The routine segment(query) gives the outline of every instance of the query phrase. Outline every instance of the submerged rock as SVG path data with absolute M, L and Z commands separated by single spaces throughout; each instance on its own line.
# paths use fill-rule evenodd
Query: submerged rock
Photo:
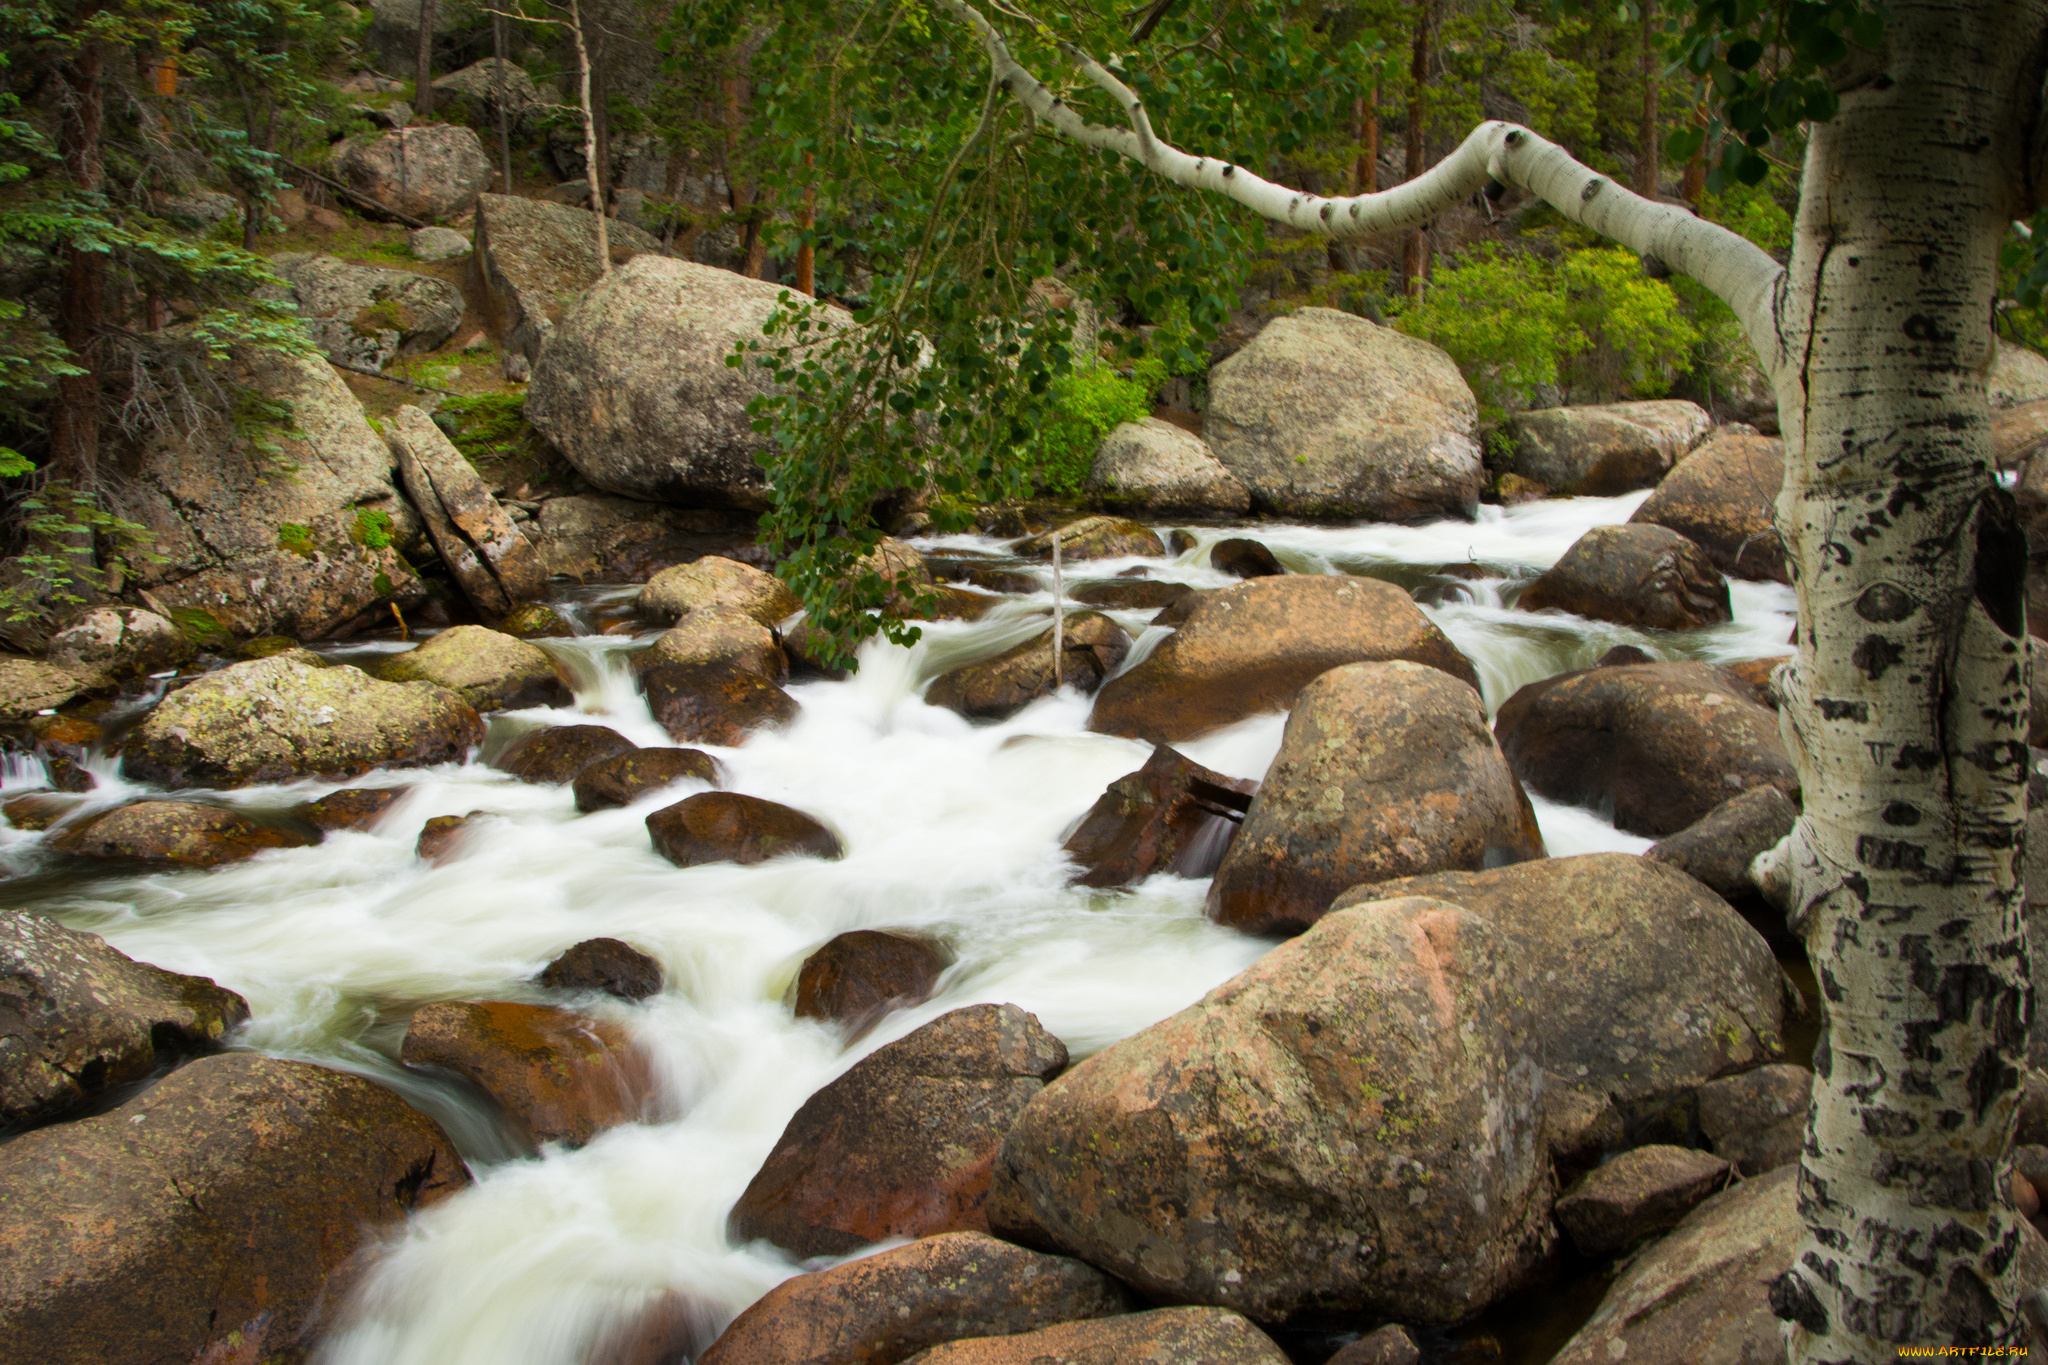
M 543 727 L 514 739 L 496 758 L 492 765 L 524 781 L 548 784 L 569 783 L 600 762 L 641 752 L 633 742 L 609 727 L 591 724 Z
M 634 604 L 639 613 L 648 619 L 672 624 L 688 613 L 703 607 L 726 607 L 740 612 L 765 627 L 775 625 L 801 609 L 800 601 L 773 575 L 731 559 L 708 555 L 689 563 L 662 570 L 650 579 Z
M 1241 579 L 1278 576 L 1287 572 L 1267 547 L 1259 541 L 1245 538 L 1229 538 L 1216 542 L 1210 549 L 1210 567 Z
M 958 1339 L 911 1357 L 912 1365 L 1064 1365 L 1152 1365 L 1156 1362 L 1199 1362 L 1203 1365 L 1287 1365 L 1288 1358 L 1270 1338 L 1242 1316 L 1224 1309 L 1185 1306 L 1063 1324 L 1018 1335 Z
M 1531 611 L 1555 609 L 1590 618 L 1651 629 L 1675 631 L 1690 630 L 1733 620 L 1726 582 L 1705 551 L 1676 532 L 1658 525 L 1599 526 L 1581 536 L 1555 565 L 1527 587 L 1516 601 L 1517 609 Z
M 244 860 L 271 849 L 306 847 L 318 843 L 318 837 L 286 828 L 259 823 L 228 807 L 193 802 L 154 800 L 122 806 L 71 825 L 49 839 L 49 848 L 83 858 L 196 868 L 207 868 Z
M 891 1009 L 913 1006 L 929 998 L 952 957 L 940 945 L 914 934 L 866 930 L 841 932 L 804 960 L 795 986 L 795 1016 L 839 1023 L 852 1036 L 861 1036 Z
M 1707 1153 L 1669 1145 L 1651 1145 L 1632 1149 L 1590 1172 L 1556 1200 L 1557 1221 L 1583 1255 L 1596 1257 L 1619 1251 L 1677 1224 L 1688 1212 L 1733 1179 L 1730 1163 Z
M 1082 870 L 1074 882 L 1091 887 L 1127 886 L 1159 871 L 1195 879 L 1213 874 L 1259 786 L 1248 779 L 1234 779 L 1196 764 L 1171 748 L 1160 744 L 1141 768 L 1112 782 L 1061 848 Z
M 374 826 L 383 815 L 410 791 L 407 787 L 343 789 L 293 809 L 294 816 L 324 832 L 340 830 L 365 830 Z
M 721 862 L 755 865 L 782 856 L 808 856 L 836 860 L 844 855 L 839 839 L 811 816 L 783 805 L 739 793 L 715 792 L 698 794 L 649 815 L 646 822 L 656 852 L 681 868 Z
M 560 1008 L 509 1002 L 446 1002 L 425 1006 L 410 1017 L 400 1056 L 407 1066 L 437 1066 L 463 1077 L 490 1096 L 515 1122 L 533 1145 L 551 1142 L 580 1147 L 604 1129 L 644 1117 L 652 1085 L 645 1060 L 618 1027 Z
M 474 810 L 462 815 L 438 815 L 426 820 L 415 844 L 415 856 L 438 867 L 456 860 L 464 852 L 468 834 L 475 828 L 479 819 L 487 816 L 487 812 Z
M 845 1254 L 884 1238 L 989 1230 L 983 1207 L 998 1149 L 1017 1114 L 1067 1062 L 1066 1048 L 1015 1005 L 978 1005 L 956 1010 L 875 1051 L 801 1106 L 731 1213 L 727 1234 L 735 1241 L 765 1239 L 799 1257 Z
M 378 676 L 389 682 L 424 681 L 454 691 L 479 712 L 563 705 L 573 696 L 550 657 L 539 648 L 510 635 L 474 625 L 460 625 L 439 632 L 414 649 L 389 656 L 378 668 Z
M 660 993 L 666 981 L 663 969 L 657 960 L 617 939 L 605 937 L 587 940 L 573 946 L 544 968 L 537 981 L 549 989 L 601 991 L 622 999 L 638 1001 Z
M 578 773 L 572 786 L 578 811 L 583 813 L 630 805 L 644 796 L 685 780 L 700 781 L 715 787 L 721 783 L 722 772 L 716 761 L 699 750 L 686 748 L 635 749 L 595 762 Z
M 1054 636 L 1049 628 L 993 657 L 950 670 L 934 681 L 925 694 L 925 701 L 975 719 L 1004 720 L 1035 700 L 1055 694 Z M 1065 684 L 1086 695 L 1098 691 L 1104 680 L 1125 659 L 1131 644 L 1129 635 L 1111 619 L 1097 612 L 1078 612 L 1064 619 L 1060 656 Z
M 0 1037 L 0 1131 L 47 1122 L 81 1106 L 109 1088 L 144 1079 L 159 1067 L 183 1057 L 217 1051 L 227 1033 L 250 1018 L 245 999 L 205 977 L 182 975 L 130 959 L 96 935 L 70 929 L 34 913 L 0 911 L 0 983 L 4 983 L 8 1028 Z

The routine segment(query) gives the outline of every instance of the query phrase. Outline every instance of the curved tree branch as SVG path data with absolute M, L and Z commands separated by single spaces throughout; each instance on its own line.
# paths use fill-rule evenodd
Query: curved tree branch
M 1543 198 L 1568 219 L 1699 281 L 1734 311 L 1773 376 L 1788 358 L 1775 320 L 1783 268 L 1764 251 L 1725 227 L 1703 220 L 1682 206 L 1645 199 L 1576 161 L 1566 151 L 1524 127 L 1496 121 L 1480 124 L 1455 151 L 1420 177 L 1381 192 L 1329 199 L 1280 186 L 1232 163 L 1190 155 L 1156 137 L 1141 100 L 1109 70 L 1070 44 L 1059 45 L 1081 73 L 1116 100 L 1132 126 L 1117 129 L 1088 122 L 1015 59 L 1000 32 L 966 0 L 940 0 L 945 9 L 974 30 L 988 53 L 996 83 L 1055 130 L 1076 143 L 1126 156 L 1174 183 L 1227 196 L 1272 221 L 1339 239 L 1403 232 L 1426 226 L 1450 208 L 1495 184 L 1515 186 Z

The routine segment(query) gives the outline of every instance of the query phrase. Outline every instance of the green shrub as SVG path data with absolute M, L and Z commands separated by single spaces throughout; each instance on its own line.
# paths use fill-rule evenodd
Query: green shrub
M 1085 482 L 1101 439 L 1119 424 L 1150 416 L 1152 391 L 1166 379 L 1166 364 L 1150 356 L 1139 359 L 1128 379 L 1105 363 L 1077 370 L 1053 382 L 1058 415 L 1038 431 L 1024 453 L 1031 476 L 1040 491 L 1057 496 L 1078 494 Z
M 503 461 L 524 452 L 534 433 L 523 412 L 524 398 L 522 393 L 508 392 L 445 398 L 432 416 L 472 465 Z

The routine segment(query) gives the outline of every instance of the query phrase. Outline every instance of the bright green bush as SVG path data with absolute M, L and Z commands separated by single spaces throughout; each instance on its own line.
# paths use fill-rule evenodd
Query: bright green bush
M 1148 355 L 1135 363 L 1131 377 L 1124 377 L 1105 362 L 1077 370 L 1053 382 L 1056 416 L 1037 432 L 1025 452 L 1033 482 L 1041 492 L 1057 496 L 1077 494 L 1085 482 L 1102 439 L 1120 423 L 1141 420 L 1152 412 L 1151 392 L 1167 378 L 1165 363 Z

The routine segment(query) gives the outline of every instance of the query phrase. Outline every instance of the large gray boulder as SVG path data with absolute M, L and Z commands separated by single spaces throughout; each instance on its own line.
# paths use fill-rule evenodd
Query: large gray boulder
M 1201 437 L 1160 419 L 1149 417 L 1119 425 L 1103 438 L 1090 470 L 1085 490 L 1103 505 L 1123 512 L 1195 515 L 1241 515 L 1250 508 L 1250 496 L 1242 483 L 1218 460 Z
M 526 406 L 527 416 L 590 482 L 609 492 L 656 501 L 756 507 L 765 505 L 764 473 L 754 458 L 767 439 L 753 430 L 747 404 L 772 390 L 770 377 L 756 366 L 730 367 L 724 362 L 739 340 L 756 339 L 783 290 L 778 286 L 686 261 L 644 255 L 629 262 L 568 305 L 535 370 Z
M 2048 357 L 2018 345 L 2000 341 L 1988 382 L 1990 406 L 1997 411 L 2048 398 Z
M 303 328 L 332 362 L 380 371 L 391 359 L 432 351 L 448 339 L 462 320 L 465 304 L 459 288 L 429 275 L 354 264 L 331 256 L 291 253 L 271 258 L 272 269 L 290 283 Z
M 718 556 L 707 556 L 661 571 L 650 579 L 634 604 L 641 616 L 671 625 L 688 613 L 702 607 L 727 607 L 740 611 L 763 626 L 773 627 L 802 608 L 800 600 L 773 575 L 741 562 Z
M 396 409 L 385 430 L 406 488 L 425 523 L 428 536 L 465 595 L 487 618 L 498 619 L 545 593 L 547 569 L 540 554 L 499 503 L 475 469 L 424 411 L 410 404 Z
M 1451 357 L 1428 343 L 1347 313 L 1310 307 L 1268 324 L 1252 342 L 1213 369 L 1204 432 L 1217 459 L 1249 489 L 1255 507 L 1284 515 L 1402 520 L 1471 514 L 1485 479 L 1476 429 L 1477 402 Z
M 539 91 L 525 70 L 512 61 L 487 58 L 435 79 L 431 84 L 439 108 L 441 102 L 465 102 L 478 113 L 494 120 L 502 85 L 506 115 L 512 127 L 517 128 L 542 102 Z
M 191 659 L 195 650 L 190 640 L 171 622 L 153 612 L 127 607 L 100 607 L 86 612 L 78 620 L 51 638 L 46 657 L 48 664 L 75 672 L 121 678 L 151 674 L 174 668 Z
M 1507 425 L 1513 445 L 1513 471 L 1561 495 L 1612 495 L 1654 484 L 1706 435 L 1713 422 L 1706 410 L 1684 400 L 1661 400 L 1593 406 L 1549 408 L 1519 413 Z
M 454 692 L 479 712 L 566 704 L 573 695 L 548 654 L 529 642 L 481 626 L 463 625 L 441 631 L 411 650 L 389 656 L 377 670 L 377 675 L 388 682 L 424 681 Z
M 1525 588 L 1516 603 L 1517 609 L 1534 611 L 1550 609 L 1642 628 L 1674 631 L 1691 630 L 1732 620 L 1728 584 L 1706 551 L 1679 533 L 1658 525 L 1632 524 L 1593 527 L 1575 542 L 1554 566 Z
M 486 317 L 506 349 L 536 362 L 565 305 L 599 279 L 595 218 L 584 208 L 495 194 L 478 197 L 474 231 L 476 276 Z M 658 241 L 629 224 L 613 221 L 607 225 L 608 254 L 613 265 L 621 265 L 639 255 L 660 252 Z
M 479 194 L 492 183 L 493 168 L 475 131 L 465 126 L 442 124 L 399 129 L 345 141 L 334 156 L 335 175 L 363 198 L 395 214 L 426 222 L 458 216 L 475 206 Z
M 1458 1322 L 1520 1285 L 1551 1241 L 1549 1159 L 1541 1141 L 1535 1073 L 1518 1042 L 1524 1023 L 1508 939 L 1476 914 L 1419 897 L 1329 916 L 1184 1011 L 1083 1061 L 1033 1099 L 1004 1140 L 989 1201 L 991 1229 L 1020 1228 L 1111 1273 L 1153 1300 L 1219 1305 L 1268 1322 L 1306 1313 L 1376 1313 L 1410 1322 Z

